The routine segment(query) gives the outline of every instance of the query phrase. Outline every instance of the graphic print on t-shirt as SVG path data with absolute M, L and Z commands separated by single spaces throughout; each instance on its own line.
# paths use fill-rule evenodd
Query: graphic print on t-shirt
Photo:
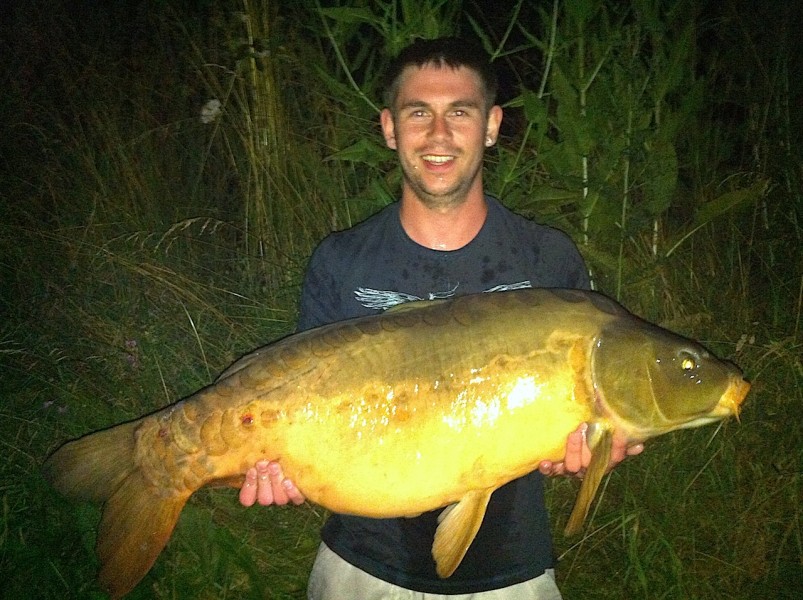
M 404 292 L 388 290 L 378 290 L 359 286 L 354 292 L 355 299 L 364 307 L 377 310 L 386 310 L 402 303 L 424 300 L 448 299 L 456 295 L 459 283 L 450 290 L 428 293 L 425 298 Z M 532 288 L 530 280 L 520 282 L 498 285 L 483 291 L 487 293 Z

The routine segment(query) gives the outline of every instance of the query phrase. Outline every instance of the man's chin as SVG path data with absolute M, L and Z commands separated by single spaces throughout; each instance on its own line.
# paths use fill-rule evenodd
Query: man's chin
M 459 206 L 465 202 L 468 194 L 462 193 L 460 194 L 444 194 L 440 195 L 424 194 L 419 194 L 418 196 L 422 203 L 429 209 L 434 210 L 446 211 L 455 207 Z
M 460 187 L 443 190 L 435 190 L 418 185 L 410 185 L 417 198 L 428 208 L 435 210 L 447 210 L 464 203 L 468 196 L 468 189 L 461 186 Z

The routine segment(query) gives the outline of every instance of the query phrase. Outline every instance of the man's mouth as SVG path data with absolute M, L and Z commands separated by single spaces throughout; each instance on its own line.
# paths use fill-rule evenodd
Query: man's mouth
M 455 157 L 451 155 L 438 155 L 428 154 L 421 157 L 425 161 L 437 164 L 444 164 L 454 159 Z

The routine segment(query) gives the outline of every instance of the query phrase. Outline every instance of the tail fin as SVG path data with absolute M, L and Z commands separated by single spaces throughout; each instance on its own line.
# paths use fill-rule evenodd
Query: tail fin
M 135 430 L 140 422 L 136 421 L 92 434 L 64 445 L 47 460 L 43 468 L 45 477 L 60 493 L 73 498 L 105 503 L 98 534 L 97 552 L 101 565 L 99 581 L 110 593 L 113 598 L 119 598 L 129 592 L 149 570 L 169 539 L 190 493 L 156 489 L 143 475 L 134 461 L 135 451 Z
M 98 578 L 101 585 L 110 592 L 112 598 L 119 598 L 129 592 L 145 576 L 168 541 L 189 495 L 161 497 L 153 493 L 153 489 L 138 470 L 127 477 L 105 505 L 99 529 L 97 551 L 101 564 L 101 569 Z
M 44 477 L 56 490 L 67 497 L 101 503 L 107 501 L 134 468 L 135 442 L 135 431 L 140 421 L 134 421 L 91 434 L 63 445 L 46 461 L 43 467 Z

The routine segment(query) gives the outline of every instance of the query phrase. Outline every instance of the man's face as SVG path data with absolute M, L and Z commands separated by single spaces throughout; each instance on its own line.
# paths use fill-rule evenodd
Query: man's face
M 420 68 L 415 66 L 407 67 L 402 75 L 393 114 L 386 108 L 380 117 L 387 146 L 397 150 L 405 181 L 404 195 L 411 193 L 430 208 L 447 208 L 462 203 L 470 193 L 482 193 L 482 180 L 481 173 L 484 148 L 495 143 L 502 116 L 501 108 L 495 106 L 486 113 L 480 78 L 473 70 L 463 67 L 455 69 L 448 66 L 426 65 Z

